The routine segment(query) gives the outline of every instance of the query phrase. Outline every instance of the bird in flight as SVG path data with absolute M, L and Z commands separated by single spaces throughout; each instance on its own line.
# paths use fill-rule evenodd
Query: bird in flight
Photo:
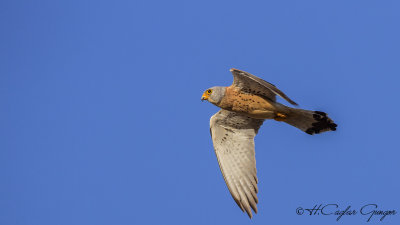
M 257 205 L 258 201 L 257 194 L 258 190 L 257 183 L 258 183 L 256 167 L 254 138 L 265 119 L 273 119 L 277 121 L 285 122 L 301 130 L 310 135 L 317 134 L 327 131 L 335 131 L 337 126 L 324 112 L 299 109 L 286 106 L 276 101 L 276 94 L 293 105 L 298 105 L 274 85 L 251 74 L 237 69 L 231 69 L 234 79 L 232 85 L 228 87 L 222 87 L 218 86 L 207 89 L 203 94 L 201 98 L 202 101 L 206 100 L 222 109 L 210 118 L 210 131 L 214 148 L 222 174 L 229 190 L 233 198 L 242 211 L 246 211 L 249 217 L 252 218 L 252 210 L 257 214 Z

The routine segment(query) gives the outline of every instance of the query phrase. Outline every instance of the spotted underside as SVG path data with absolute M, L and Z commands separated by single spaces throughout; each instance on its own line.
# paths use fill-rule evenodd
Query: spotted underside
M 276 102 L 276 94 L 292 104 L 297 105 L 297 104 L 272 84 L 246 72 L 235 69 L 231 69 L 234 79 L 232 85 L 228 87 L 217 87 L 213 93 L 214 95 L 219 97 L 217 101 L 212 99 L 211 102 L 222 109 L 210 118 L 210 130 L 215 151 L 222 174 L 229 190 L 233 198 L 242 211 L 246 212 L 252 218 L 252 210 L 257 214 L 257 205 L 258 201 L 257 194 L 258 190 L 257 185 L 258 182 L 257 175 L 254 144 L 254 139 L 260 127 L 263 123 L 264 119 L 273 119 L 287 123 L 311 135 L 333 130 L 332 131 L 336 130 L 337 125 L 323 112 L 292 108 Z M 205 95 L 206 100 L 210 95 Z
M 276 113 L 273 113 L 278 110 L 275 104 L 268 98 L 243 92 L 237 87 L 232 86 L 226 88 L 225 96 L 219 104 L 219 108 L 220 107 L 224 109 L 242 113 L 253 118 L 264 119 L 273 119 Z

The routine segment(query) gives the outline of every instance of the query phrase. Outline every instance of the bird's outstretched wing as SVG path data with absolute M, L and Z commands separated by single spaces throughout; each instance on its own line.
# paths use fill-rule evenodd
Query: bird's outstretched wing
M 222 174 L 229 190 L 235 201 L 241 209 L 246 211 L 251 219 L 252 214 L 251 207 L 256 214 L 258 201 L 257 194 L 258 191 L 257 184 L 255 153 L 254 138 L 258 131 L 264 120 L 247 117 L 237 113 L 221 109 L 221 110 L 212 116 L 210 120 L 210 130 L 215 151 Z
M 272 84 L 262 79 L 244 71 L 243 71 L 236 69 L 232 69 L 229 71 L 231 71 L 234 77 L 233 86 L 239 87 L 242 91 L 263 96 L 268 98 L 274 101 L 276 100 L 276 96 L 274 95 L 277 95 L 281 97 L 290 103 L 294 105 L 298 104 L 292 100 L 285 94 L 275 86 Z

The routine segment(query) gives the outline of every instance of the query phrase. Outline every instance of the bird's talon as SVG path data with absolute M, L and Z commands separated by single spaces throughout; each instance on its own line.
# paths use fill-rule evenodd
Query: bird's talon
M 281 113 L 276 113 L 276 115 L 274 119 L 274 120 L 278 121 L 282 121 L 286 120 L 287 116 Z

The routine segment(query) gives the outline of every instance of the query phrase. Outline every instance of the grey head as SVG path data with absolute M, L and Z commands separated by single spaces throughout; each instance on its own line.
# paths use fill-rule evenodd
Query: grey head
M 215 105 L 218 105 L 221 101 L 225 94 L 226 87 L 215 86 L 208 89 L 203 93 L 201 100 L 206 100 Z

